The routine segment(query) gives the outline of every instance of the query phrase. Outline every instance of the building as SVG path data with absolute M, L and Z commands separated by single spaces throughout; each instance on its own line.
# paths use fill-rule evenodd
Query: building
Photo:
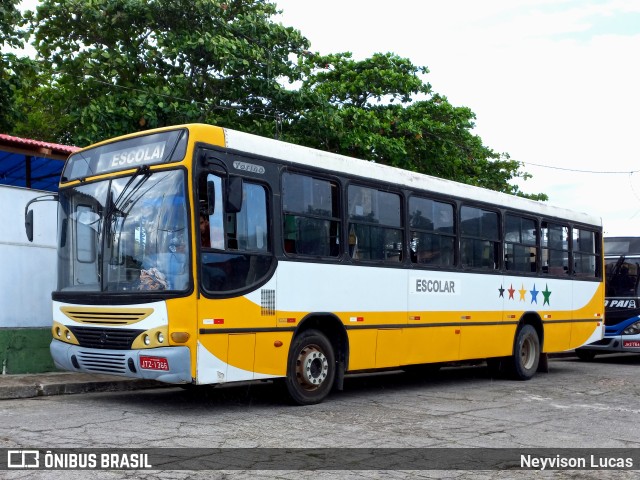
M 42 202 L 34 205 L 34 242 L 28 242 L 24 226 L 25 204 L 36 197 L 57 192 L 60 175 L 66 158 L 79 148 L 0 134 L 0 229 L 0 357 L 1 374 L 34 373 L 55 370 L 49 351 L 52 319 L 51 292 L 55 289 L 57 280 L 56 261 L 57 208 L 55 202 Z

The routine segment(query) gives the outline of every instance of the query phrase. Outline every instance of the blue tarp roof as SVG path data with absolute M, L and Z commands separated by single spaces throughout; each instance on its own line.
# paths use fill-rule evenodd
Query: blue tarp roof
M 61 172 L 65 162 L 60 160 L 40 157 L 31 157 L 31 167 L 30 174 L 31 180 L 29 186 L 27 180 L 27 156 L 23 154 L 12 153 L 0 150 L 0 184 L 32 188 L 40 190 L 57 191 Z
M 66 157 L 78 149 L 77 147 L 56 144 L 0 134 L 0 184 L 50 191 L 57 191 L 60 176 Z

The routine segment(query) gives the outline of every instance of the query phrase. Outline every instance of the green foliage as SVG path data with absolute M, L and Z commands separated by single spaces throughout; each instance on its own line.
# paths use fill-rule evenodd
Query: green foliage
M 36 11 L 26 15 L 39 61 L 2 69 L 3 75 L 10 70 L 13 131 L 32 137 L 80 145 L 131 132 L 189 122 L 205 122 L 267 136 L 279 136 L 283 140 L 536 199 L 547 199 L 543 194 L 525 195 L 510 183 L 516 178 L 527 178 L 518 162 L 483 145 L 481 138 L 472 133 L 476 116 L 469 108 L 452 106 L 445 96 L 435 93 L 425 79 L 429 69 L 413 65 L 411 61 L 387 52 L 356 62 L 348 52 L 325 55 L 309 52 L 309 41 L 298 31 L 272 21 L 278 10 L 273 0 L 42 0 Z M 0 25 L 2 40 L 18 46 L 26 33 L 13 27 L 23 24 L 15 7 L 19 0 L 9 0 L 9 23 Z
M 77 144 L 86 144 L 107 137 L 160 126 L 191 122 L 219 123 L 238 128 L 246 128 L 257 118 L 261 124 L 267 120 L 273 123 L 275 105 L 285 89 L 278 80 L 283 78 L 292 82 L 300 77 L 296 65 L 288 58 L 291 54 L 308 47 L 308 41 L 296 30 L 273 23 L 270 19 L 276 12 L 276 5 L 264 0 L 44 0 L 30 19 L 35 33 L 35 45 L 60 92 L 59 102 L 66 98 L 65 114 L 70 117 L 70 136 Z
M 16 106 L 16 96 L 18 91 L 23 88 L 23 76 L 28 75 L 33 65 L 28 59 L 19 57 L 14 53 L 8 53 L 8 48 L 18 49 L 23 47 L 27 33 L 23 26 L 22 17 L 17 7 L 21 0 L 4 0 L 0 5 L 0 46 L 1 50 L 0 59 L 0 112 L 0 131 L 9 131 L 11 127 L 20 117 L 20 111 Z
M 306 74 L 300 91 L 301 97 L 298 113 L 290 119 L 284 138 L 293 142 L 465 183 L 540 200 L 548 199 L 544 194 L 525 195 L 511 181 L 515 178 L 528 178 L 528 174 L 521 172 L 519 162 L 511 160 L 507 154 L 500 155 L 482 144 L 481 138 L 471 133 L 475 119 L 474 113 L 467 107 L 453 107 L 444 96 L 432 92 L 431 86 L 422 79 L 429 72 L 426 67 L 415 67 L 410 61 L 391 54 L 376 54 L 362 61 L 354 61 L 348 52 L 325 56 L 309 54 L 301 59 L 301 65 Z
M 3 0 L 0 4 L 0 45 L 16 48 L 22 47 L 26 33 L 22 28 L 22 17 L 17 7 L 21 0 Z

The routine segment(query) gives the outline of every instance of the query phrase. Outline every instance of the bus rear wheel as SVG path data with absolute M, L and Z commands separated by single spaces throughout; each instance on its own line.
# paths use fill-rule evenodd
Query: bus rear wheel
M 536 329 L 531 325 L 523 325 L 518 331 L 516 338 L 512 360 L 512 371 L 514 378 L 521 380 L 530 380 L 535 374 L 539 365 L 541 349 L 539 338 Z
M 285 380 L 288 393 L 292 401 L 300 405 L 309 405 L 319 403 L 328 395 L 334 382 L 336 372 L 335 355 L 331 344 L 325 335 L 316 330 L 309 330 L 302 333 L 293 340 L 289 354 L 287 373 Z

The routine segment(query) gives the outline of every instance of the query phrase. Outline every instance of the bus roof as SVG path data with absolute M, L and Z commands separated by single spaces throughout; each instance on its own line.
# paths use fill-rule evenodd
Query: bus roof
M 322 168 L 328 170 L 397 184 L 408 187 L 492 204 L 505 205 L 533 214 L 561 218 L 590 225 L 602 226 L 601 218 L 584 213 L 577 212 L 516 196 L 435 177 L 398 168 L 297 145 L 229 129 L 224 129 L 226 146 L 231 149 L 269 157 L 297 164 Z

